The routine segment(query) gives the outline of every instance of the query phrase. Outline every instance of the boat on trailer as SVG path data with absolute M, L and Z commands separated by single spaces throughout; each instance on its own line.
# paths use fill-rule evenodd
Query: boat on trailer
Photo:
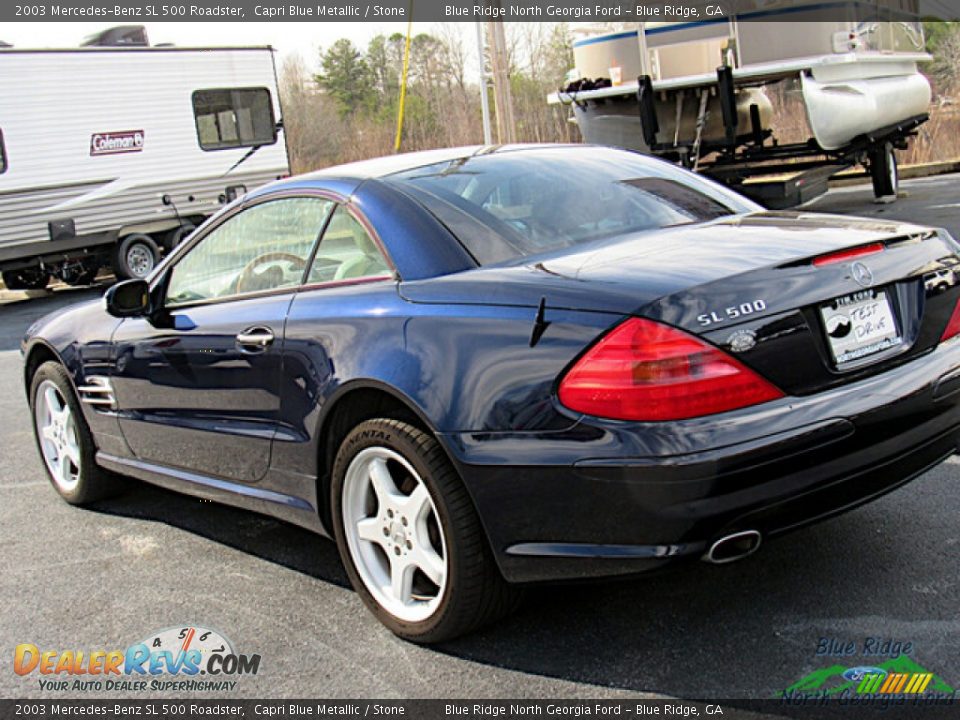
M 824 193 L 830 176 L 860 163 L 869 171 L 877 198 L 896 198 L 898 177 L 895 149 L 906 149 L 910 137 L 927 118 L 932 89 L 918 67 L 932 58 L 925 52 L 922 24 L 916 15 L 886 14 L 899 19 L 803 20 L 794 2 L 781 8 L 692 22 L 638 23 L 637 29 L 588 35 L 573 42 L 576 68 L 569 84 L 547 100 L 569 106 L 586 142 L 622 147 L 656 155 L 708 174 L 773 208 L 791 207 Z M 770 91 L 776 86 L 801 99 L 809 137 L 781 143 L 772 127 L 776 119 Z M 790 13 L 790 20 L 776 20 L 780 13 Z

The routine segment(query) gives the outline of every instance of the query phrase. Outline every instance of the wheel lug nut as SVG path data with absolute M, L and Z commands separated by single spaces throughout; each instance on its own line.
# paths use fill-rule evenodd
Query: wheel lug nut
M 400 546 L 395 546 L 394 549 L 395 555 L 400 555 L 401 551 L 399 547 Z
M 387 527 L 383 527 L 382 531 L 384 536 L 389 536 L 389 530 Z
M 413 546 L 411 541 L 407 539 L 406 544 L 407 549 L 412 549 Z
M 401 522 L 403 526 L 407 526 L 408 524 L 408 522 L 406 518 L 405 517 L 401 517 Z
M 394 517 L 394 513 L 392 509 L 388 509 L 387 514 L 389 518 L 393 518 Z

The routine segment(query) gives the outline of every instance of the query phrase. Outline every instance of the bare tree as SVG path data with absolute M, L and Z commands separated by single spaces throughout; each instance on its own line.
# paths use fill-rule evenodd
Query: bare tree
M 934 59 L 929 68 L 931 76 L 935 79 L 938 89 L 942 95 L 950 95 L 960 90 L 960 23 L 948 23 L 946 28 L 938 35 L 936 45 L 934 49 Z

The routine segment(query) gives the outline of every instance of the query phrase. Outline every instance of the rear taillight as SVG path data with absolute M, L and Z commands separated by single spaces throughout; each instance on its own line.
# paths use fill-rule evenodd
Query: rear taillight
M 942 342 L 960 334 L 960 301 L 958 301 L 954 308 L 946 327 L 942 334 L 940 341 Z
M 687 333 L 646 319 L 633 318 L 624 322 L 602 338 L 580 358 L 560 381 L 559 400 L 567 408 L 585 414 L 620 420 L 649 421 L 679 420 L 714 414 L 761 403 L 783 397 L 782 392 L 727 354 Z

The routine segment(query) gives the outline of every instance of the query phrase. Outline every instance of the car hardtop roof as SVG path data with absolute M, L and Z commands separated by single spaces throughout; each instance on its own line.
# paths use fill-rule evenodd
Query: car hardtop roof
M 565 148 L 585 150 L 599 147 L 605 150 L 635 154 L 631 151 L 581 143 L 531 143 L 521 144 L 485 146 L 479 145 L 411 152 L 359 161 L 325 168 L 276 180 L 251 191 L 245 197 L 245 202 L 277 193 L 301 190 L 321 189 L 334 192 L 347 198 L 361 185 L 369 181 L 377 181 L 388 176 L 437 164 L 485 155 Z M 661 160 L 639 155 L 652 163 L 665 163 Z
M 477 145 L 412 152 L 359 161 L 351 163 L 333 166 L 299 176 L 301 180 L 317 179 L 334 177 L 342 179 L 351 179 L 362 180 L 378 178 L 435 164 L 454 161 L 476 156 L 516 151 L 565 147 L 585 147 L 581 144 L 566 145 L 562 144 L 513 144 L 487 146 Z

